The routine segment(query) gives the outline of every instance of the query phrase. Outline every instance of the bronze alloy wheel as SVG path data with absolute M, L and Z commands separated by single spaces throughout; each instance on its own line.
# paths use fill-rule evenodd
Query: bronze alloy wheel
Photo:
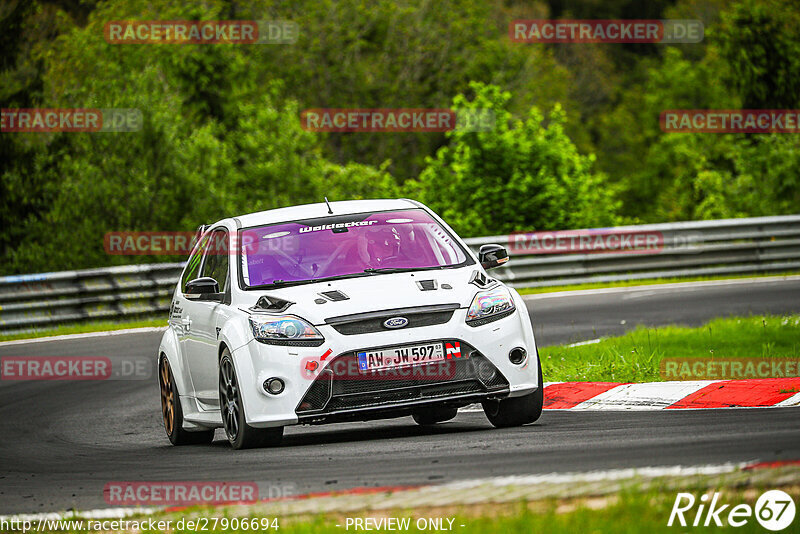
M 162 415 L 165 430 L 170 441 L 174 445 L 185 445 L 211 443 L 214 437 L 214 429 L 194 429 L 190 431 L 183 428 L 184 423 L 178 390 L 167 356 L 162 356 L 159 361 L 159 369 L 158 376 L 159 380 Z
M 161 395 L 162 417 L 167 434 L 172 436 L 175 419 L 175 399 L 172 384 L 171 375 L 167 358 L 162 358 L 159 367 L 159 379 Z

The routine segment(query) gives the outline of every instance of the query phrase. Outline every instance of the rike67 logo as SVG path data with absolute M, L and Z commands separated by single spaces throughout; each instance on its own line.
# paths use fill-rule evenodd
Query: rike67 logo
M 773 531 L 782 531 L 793 523 L 796 512 L 795 504 L 791 496 L 780 490 L 770 490 L 760 495 L 753 508 L 748 504 L 740 504 L 733 506 L 720 503 L 720 494 L 716 492 L 712 495 L 704 494 L 697 500 L 693 494 L 687 493 L 678 493 L 668 521 L 667 526 L 679 525 L 683 527 L 705 527 L 714 526 L 721 527 L 725 525 L 736 527 L 745 526 L 754 516 L 756 520 L 763 528 Z

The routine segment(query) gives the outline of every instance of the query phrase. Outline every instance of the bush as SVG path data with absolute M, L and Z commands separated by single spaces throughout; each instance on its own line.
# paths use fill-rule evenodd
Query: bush
M 604 177 L 592 170 L 595 159 L 593 155 L 581 155 L 564 131 L 565 115 L 559 106 L 555 107 L 547 119 L 535 108 L 531 108 L 525 120 L 513 120 L 507 108 L 511 95 L 496 86 L 474 83 L 470 86 L 476 96 L 470 101 L 461 94 L 453 102 L 454 109 L 489 109 L 495 113 L 495 127 L 488 131 L 472 132 L 457 130 L 448 133 L 449 144 L 438 151 L 435 158 L 428 158 L 427 165 L 417 181 L 406 184 L 406 192 L 430 206 L 451 224 L 456 231 L 465 236 L 493 235 L 522 230 L 564 229 L 614 225 L 619 204 L 614 199 L 614 192 Z

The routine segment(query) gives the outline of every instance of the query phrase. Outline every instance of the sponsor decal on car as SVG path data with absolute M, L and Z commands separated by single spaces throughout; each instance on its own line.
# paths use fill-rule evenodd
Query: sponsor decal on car
M 404 317 L 395 317 L 388 319 L 383 322 L 383 326 L 390 329 L 397 329 L 402 328 L 408 325 L 408 319 Z
M 370 226 L 379 221 L 372 220 L 368 221 L 356 221 L 344 223 L 338 223 L 309 227 L 301 227 L 298 232 L 302 233 L 347 228 L 365 226 Z
M 448 359 L 457 358 L 461 357 L 460 342 L 455 342 L 453 343 L 445 343 L 445 351 Z

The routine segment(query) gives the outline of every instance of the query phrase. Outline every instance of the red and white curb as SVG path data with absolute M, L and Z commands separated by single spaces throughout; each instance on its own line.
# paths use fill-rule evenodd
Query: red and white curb
M 593 382 L 545 382 L 544 396 L 545 400 L 544 409 L 553 410 L 644 410 L 778 407 L 800 406 L 800 378 L 776 378 L 769 379 L 702 381 L 680 381 L 637 383 Z M 465 412 L 482 411 L 480 406 L 474 405 L 461 410 Z

